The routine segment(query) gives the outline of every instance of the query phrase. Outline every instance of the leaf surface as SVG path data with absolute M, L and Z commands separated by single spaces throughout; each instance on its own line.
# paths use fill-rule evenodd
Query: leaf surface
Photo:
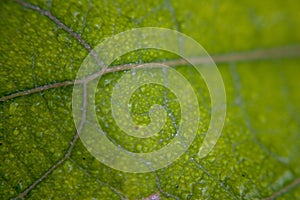
M 160 199 L 260 199 L 264 198 L 293 199 L 299 198 L 300 170 L 299 154 L 300 150 L 300 96 L 299 92 L 300 36 L 300 17 L 297 6 L 298 1 L 231 1 L 148 1 L 34 1 L 26 2 L 18 1 L 1 1 L 0 5 L 0 59 L 0 107 L 0 152 L 1 156 L 0 169 L 0 199 L 22 198 L 37 199 L 148 199 L 156 197 Z M 202 142 L 210 119 L 210 97 L 202 78 L 194 75 L 195 71 L 187 65 L 177 64 L 173 67 L 183 74 L 190 82 L 197 94 L 201 112 L 198 134 L 188 151 L 168 167 L 150 173 L 138 174 L 120 172 L 104 165 L 93 157 L 77 137 L 72 114 L 72 90 L 77 71 L 88 52 L 106 38 L 126 30 L 146 26 L 163 27 L 177 30 L 190 36 L 200 43 L 213 57 L 223 77 L 226 90 L 228 111 L 224 129 L 221 136 L 212 152 L 206 158 L 200 159 L 196 155 Z M 135 92 L 131 100 L 133 119 L 137 124 L 149 124 L 149 105 L 167 103 L 169 116 L 160 136 L 144 140 L 133 138 L 124 134 L 118 127 L 111 116 L 110 99 L 113 87 L 124 73 L 130 73 L 129 70 L 116 70 L 101 77 L 96 95 L 96 108 L 99 123 L 115 142 L 134 152 L 150 152 L 167 144 L 172 138 L 180 119 L 180 108 L 173 93 L 162 87 L 147 85 Z M 149 51 L 137 51 L 124 56 L 117 60 L 110 69 L 130 63 L 144 63 L 154 61 L 177 60 L 176 56 L 165 52 Z

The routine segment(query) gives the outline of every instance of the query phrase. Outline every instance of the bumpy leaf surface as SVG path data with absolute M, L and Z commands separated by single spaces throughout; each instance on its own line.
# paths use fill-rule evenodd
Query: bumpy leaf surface
M 299 72 L 300 56 L 300 22 L 299 3 L 295 0 L 268 0 L 264 1 L 252 0 L 235 1 L 231 0 L 220 1 L 216 0 L 203 1 L 181 0 L 126 1 L 122 0 L 106 1 L 102 0 L 60 1 L 33 0 L 29 2 L 4 0 L 0 2 L 0 118 L 0 199 L 26 198 L 33 199 L 213 199 L 296 199 L 300 197 L 299 185 L 300 181 L 300 92 Z M 196 156 L 210 121 L 210 97 L 203 79 L 189 66 L 180 64 L 172 66 L 188 79 L 198 95 L 201 113 L 201 119 L 196 139 L 185 153 L 168 167 L 152 172 L 140 174 L 120 172 L 109 167 L 94 158 L 77 137 L 72 114 L 72 90 L 77 71 L 89 51 L 106 38 L 129 29 L 149 26 L 170 28 L 185 33 L 200 43 L 213 57 L 223 77 L 226 90 L 228 110 L 224 129 L 214 149 L 207 157 L 200 159 Z M 99 123 L 115 142 L 132 152 L 149 152 L 164 147 L 173 137 L 180 119 L 180 107 L 173 93 L 165 88 L 157 85 L 146 85 L 135 92 L 131 99 L 132 118 L 138 124 L 149 124 L 149 107 L 154 104 L 164 105 L 169 114 L 165 125 L 160 135 L 147 139 L 137 139 L 123 133 L 112 118 L 110 104 L 112 89 L 122 75 L 131 70 L 116 70 L 104 75 L 99 82 L 96 97 L 96 110 Z M 152 61 L 177 60 L 176 56 L 168 53 L 148 50 L 129 53 L 114 62 L 110 68 L 131 63 L 146 63 Z

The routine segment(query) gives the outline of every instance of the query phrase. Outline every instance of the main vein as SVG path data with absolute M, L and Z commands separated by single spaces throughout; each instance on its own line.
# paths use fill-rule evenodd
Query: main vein
M 287 58 L 300 57 L 300 46 L 296 45 L 298 46 L 280 47 L 270 49 L 258 50 L 236 53 L 231 53 L 213 56 L 212 57 L 215 63 L 226 63 L 252 61 L 262 60 L 277 59 Z M 38 93 L 50 89 L 57 88 L 74 85 L 75 84 L 81 84 L 86 81 L 90 81 L 100 77 L 100 75 L 121 71 L 133 69 L 140 66 L 137 64 L 126 64 L 124 65 L 114 66 L 106 69 L 102 72 L 97 72 L 91 75 L 84 79 L 76 81 L 72 80 L 50 84 L 14 93 L 1 97 L 0 101 L 4 101 L 12 99 L 17 97 L 24 96 L 35 93 Z M 172 67 L 188 64 L 188 62 L 184 59 L 179 59 L 175 60 L 171 60 L 160 62 L 156 62 Z M 197 57 L 195 58 L 191 58 L 192 62 L 198 64 L 204 64 L 210 62 L 208 57 Z M 85 49 L 89 50 L 88 48 Z

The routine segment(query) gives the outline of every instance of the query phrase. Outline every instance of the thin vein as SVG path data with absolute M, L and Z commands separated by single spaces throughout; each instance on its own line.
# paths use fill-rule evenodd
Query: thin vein
M 93 50 L 89 44 L 81 37 L 81 35 L 75 32 L 70 28 L 67 26 L 56 17 L 48 10 L 44 10 L 39 7 L 39 6 L 28 3 L 21 0 L 15 0 L 15 2 L 21 5 L 26 8 L 31 9 L 38 12 L 42 15 L 46 16 L 47 17 L 59 27 L 66 31 L 66 32 L 72 36 L 93 56 L 97 63 L 97 64 L 101 65 L 104 63 L 100 60 L 99 60 L 97 55 Z
M 157 187 L 160 193 L 168 197 L 172 198 L 176 200 L 179 200 L 180 198 L 163 190 L 161 184 L 160 185 L 160 180 L 155 170 L 153 170 L 152 173 L 154 174 L 156 182 Z
M 16 0 L 14 1 L 25 7 L 34 10 L 47 17 L 61 28 L 71 35 L 82 45 L 89 51 L 93 51 L 92 50 L 89 44 L 88 44 L 81 38 L 80 34 L 78 34 L 68 27 L 57 18 L 53 15 L 52 14 L 49 10 L 44 10 L 42 9 L 38 6 L 25 2 L 21 0 Z
M 277 155 L 266 147 L 265 144 L 263 144 L 257 136 L 257 131 L 253 125 L 252 121 L 247 110 L 247 107 L 244 98 L 242 94 L 243 88 L 242 89 L 243 85 L 239 72 L 237 71 L 235 63 L 234 63 L 230 65 L 230 71 L 234 80 L 234 87 L 237 92 L 236 99 L 238 105 L 240 106 L 241 110 L 242 113 L 245 120 L 245 125 L 252 134 L 254 140 L 257 145 L 258 143 L 259 148 L 268 155 L 269 155 L 277 161 L 281 163 L 282 164 L 286 165 L 286 163 L 282 161 L 282 159 Z
M 116 188 L 108 183 L 103 181 L 96 178 L 96 183 L 97 181 L 99 185 L 103 185 L 108 187 L 119 196 L 121 200 L 128 200 L 127 196 L 120 191 Z M 70 158 L 69 160 L 77 167 L 82 171 L 83 171 L 84 174 L 90 178 L 93 178 L 91 174 L 84 168 L 78 164 L 74 160 Z
M 192 158 L 191 161 L 198 167 L 208 176 L 222 188 L 224 189 L 226 193 L 232 197 L 233 199 L 237 199 L 236 195 L 232 192 L 231 193 L 230 189 L 225 187 L 223 182 L 222 182 L 216 178 L 205 169 L 201 164 L 197 162 Z
M 265 200 L 273 200 L 282 195 L 286 193 L 292 189 L 300 185 L 300 178 L 295 179 L 292 183 L 291 183 L 287 185 L 283 188 L 269 197 L 262 199 Z
M 83 99 L 82 118 L 80 124 L 77 130 L 75 135 L 70 143 L 69 147 L 63 158 L 58 161 L 57 163 L 52 166 L 38 179 L 34 182 L 24 191 L 14 198 L 12 199 L 24 199 L 25 196 L 40 183 L 46 178 L 47 178 L 49 174 L 50 174 L 69 158 L 73 149 L 75 144 L 79 137 L 79 135 L 85 123 L 86 119 L 86 115 L 87 97 L 87 89 L 86 84 L 83 84 Z

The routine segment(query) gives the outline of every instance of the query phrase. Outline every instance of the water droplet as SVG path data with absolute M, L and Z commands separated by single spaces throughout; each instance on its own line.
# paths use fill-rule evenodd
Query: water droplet
M 19 133 L 19 130 L 17 129 L 15 129 L 13 133 L 16 137 Z

